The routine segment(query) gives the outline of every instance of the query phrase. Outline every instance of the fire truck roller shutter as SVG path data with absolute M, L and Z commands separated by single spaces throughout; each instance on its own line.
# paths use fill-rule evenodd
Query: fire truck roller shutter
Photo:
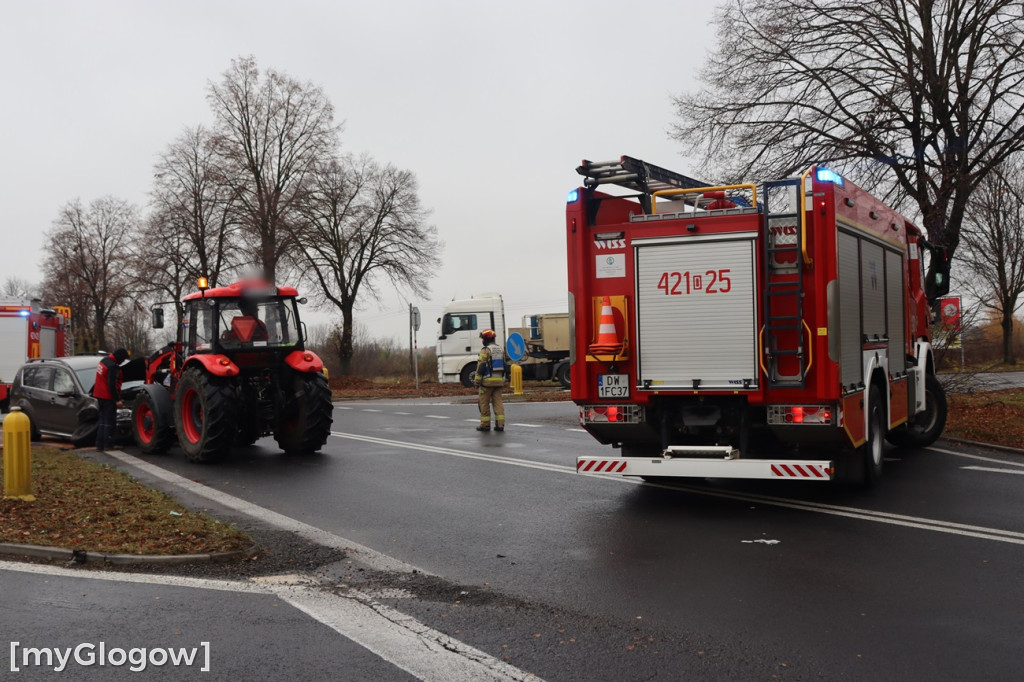
M 889 371 L 894 375 L 902 375 L 906 370 L 906 340 L 904 280 L 904 260 L 902 254 L 887 249 L 885 256 L 887 315 L 887 331 L 889 339 Z
M 861 240 L 861 280 L 863 315 L 863 333 L 868 342 L 876 342 L 886 337 L 884 252 L 881 246 L 866 240 Z
M 837 238 L 839 287 L 839 323 L 841 382 L 844 389 L 863 383 L 863 373 L 861 364 L 862 354 L 861 310 L 860 293 L 860 250 L 858 237 L 844 231 L 840 231 Z
M 759 378 L 757 355 L 757 300 L 754 283 L 756 250 L 753 234 L 742 233 L 730 238 L 705 239 L 700 237 L 666 240 L 635 241 L 637 270 L 638 380 L 642 387 L 649 381 L 651 389 L 692 389 L 697 381 L 700 388 L 755 388 Z

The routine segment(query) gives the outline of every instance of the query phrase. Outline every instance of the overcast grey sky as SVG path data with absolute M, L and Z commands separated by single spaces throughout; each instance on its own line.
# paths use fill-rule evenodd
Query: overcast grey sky
M 518 0 L 512 3 L 448 0 L 275 1 L 3 0 L 0 27 L 0 126 L 5 140 L 0 175 L 0 237 L 4 242 L 1 280 L 13 275 L 36 283 L 45 246 L 43 236 L 66 201 L 114 195 L 146 208 L 155 158 L 186 127 L 213 122 L 205 96 L 209 81 L 219 79 L 234 57 L 253 54 L 262 69 L 272 68 L 323 87 L 344 126 L 341 148 L 413 171 L 420 181 L 420 196 L 446 245 L 437 267 L 430 300 L 411 300 L 423 313 L 418 345 L 432 346 L 444 301 L 490 290 L 503 293 L 510 326 L 526 313 L 567 310 L 563 200 L 580 181 L 574 170 L 581 159 L 603 160 L 627 154 L 685 173 L 694 169 L 666 134 L 672 119 L 671 95 L 692 88 L 714 34 L 709 24 L 715 1 Z M 407 301 L 388 292 L 379 305 L 368 300 L 356 317 L 372 337 L 407 339 Z

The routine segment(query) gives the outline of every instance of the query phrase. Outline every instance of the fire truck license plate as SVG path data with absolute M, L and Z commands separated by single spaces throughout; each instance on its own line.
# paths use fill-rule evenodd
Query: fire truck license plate
M 628 374 L 603 374 L 597 376 L 598 382 L 598 398 L 624 398 L 629 397 Z

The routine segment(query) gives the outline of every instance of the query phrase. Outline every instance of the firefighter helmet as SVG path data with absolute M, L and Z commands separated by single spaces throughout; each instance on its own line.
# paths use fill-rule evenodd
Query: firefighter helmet
M 493 341 L 496 337 L 494 330 L 490 329 L 484 329 L 480 334 L 480 338 L 484 340 L 489 340 Z

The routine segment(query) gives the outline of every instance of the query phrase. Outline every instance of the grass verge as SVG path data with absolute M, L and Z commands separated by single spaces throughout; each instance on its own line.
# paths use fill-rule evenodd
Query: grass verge
M 972 393 L 948 394 L 948 416 L 944 436 L 1004 446 L 1024 449 L 1024 389 L 1004 389 L 1006 390 Z
M 159 555 L 210 553 L 244 550 L 252 546 L 252 540 L 242 532 L 205 515 L 188 510 L 163 493 L 149 489 L 128 475 L 109 467 L 85 460 L 73 453 L 48 447 L 34 446 L 32 450 L 32 493 L 37 499 L 33 502 L 0 498 L 0 541 L 109 553 Z

